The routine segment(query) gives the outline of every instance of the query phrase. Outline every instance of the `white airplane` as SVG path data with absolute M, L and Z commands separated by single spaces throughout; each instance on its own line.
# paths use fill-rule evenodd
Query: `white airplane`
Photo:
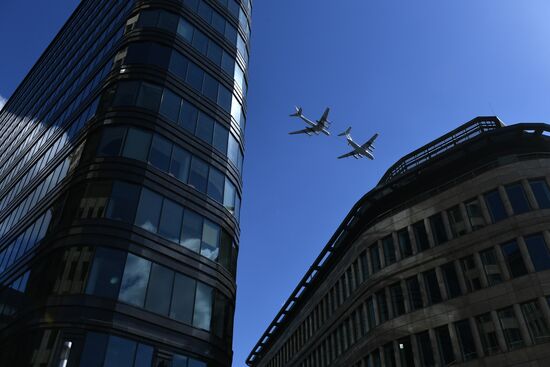
M 348 145 L 350 145 L 354 150 L 349 153 L 343 155 L 338 157 L 338 159 L 346 158 L 352 156 L 357 159 L 364 157 L 374 160 L 373 152 L 374 148 L 373 144 L 377 137 L 378 137 L 378 133 L 374 134 L 371 139 L 369 139 L 366 143 L 362 145 L 358 145 L 358 144 L 354 142 L 350 134 L 351 130 L 351 126 L 347 130 L 337 136 L 345 136 L 347 140 Z
M 302 114 L 302 107 L 296 107 L 296 112 L 290 115 L 292 117 L 298 117 L 310 126 L 302 130 L 291 132 L 288 134 L 306 134 L 310 136 L 315 135 L 322 133 L 328 136 L 330 135 L 328 128 L 330 124 L 330 121 L 328 121 L 328 115 L 331 109 L 327 108 L 322 116 L 318 121 L 314 122 L 307 118 Z

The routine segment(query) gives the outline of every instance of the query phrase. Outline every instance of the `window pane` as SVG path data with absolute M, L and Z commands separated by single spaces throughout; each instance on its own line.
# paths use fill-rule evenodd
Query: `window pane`
M 521 253 L 516 241 L 513 241 L 506 244 L 500 245 L 511 276 L 513 278 L 521 276 L 527 274 L 527 270 L 524 263 Z
M 106 213 L 106 217 L 110 219 L 123 221 L 127 223 L 133 223 L 139 195 L 139 187 L 136 185 L 124 182 L 114 181 L 113 186 Z
M 212 310 L 212 305 L 213 289 L 209 286 L 199 282 L 198 281 L 197 285 L 194 314 L 193 319 L 193 326 L 203 329 L 208 330 L 210 329 L 211 314 Z
M 414 356 L 412 344 L 409 336 L 402 338 L 398 340 L 399 354 L 400 355 L 401 367 L 415 367 L 414 360 Z
M 126 259 L 126 253 L 120 251 L 104 248 L 97 248 L 92 266 L 87 283 L 86 292 L 88 294 L 115 299 L 118 297 L 119 289 Z
M 520 214 L 528 211 L 531 209 L 521 183 L 518 183 L 506 186 L 506 190 L 508 198 L 511 204 L 514 214 Z
M 178 355 L 174 355 L 172 361 L 171 367 L 188 367 L 188 357 L 186 356 Z
M 219 253 L 219 246 L 220 228 L 215 224 L 207 220 L 204 221 L 203 232 L 201 250 L 201 255 L 205 257 L 215 261 L 218 257 Z
M 207 179 L 208 175 L 209 167 L 205 162 L 195 157 L 193 157 L 191 165 L 190 173 L 189 177 L 188 184 L 195 189 L 201 192 L 206 193 L 207 185 Z
M 477 267 L 474 259 L 472 255 L 460 259 L 460 261 L 462 268 L 466 284 L 469 292 L 475 291 L 481 289 L 482 285 L 481 283 L 479 271 Z
M 221 172 L 214 168 L 211 168 L 209 173 L 208 188 L 208 196 L 218 202 L 223 202 L 224 185 L 225 181 L 225 176 Z
M 379 318 L 381 324 L 389 319 L 389 313 L 388 306 L 385 293 L 385 289 L 376 293 L 376 298 L 378 309 Z
M 231 133 L 229 136 L 228 145 L 228 151 L 227 155 L 230 161 L 237 167 L 238 167 L 238 160 L 240 148 L 238 143 Z
M 391 264 L 396 262 L 395 248 L 394 245 L 392 236 L 387 236 L 389 237 L 385 237 L 382 241 L 382 244 L 384 252 L 384 257 L 386 267 L 387 266 Z
M 193 37 L 192 43 L 193 47 L 201 53 L 201 54 L 205 55 L 207 54 L 208 44 L 208 39 L 202 32 L 196 31 L 195 30 Z
M 132 81 L 130 82 L 120 82 L 118 85 L 115 98 L 113 102 L 113 106 L 131 106 L 135 104 L 136 97 L 138 92 L 138 90 L 140 83 Z
M 429 333 L 430 332 L 426 331 L 416 335 L 417 344 L 422 366 L 427 367 L 435 367 L 435 361 L 433 355 L 433 351 L 430 339 Z
M 210 99 L 212 101 L 217 103 L 218 87 L 219 83 L 213 77 L 206 73 L 205 72 L 203 87 L 203 95 Z
M 147 160 L 147 155 L 148 155 L 152 137 L 152 134 L 146 131 L 140 129 L 130 128 L 127 135 L 123 150 L 123 156 L 129 158 L 145 161 Z
M 418 251 L 423 251 L 429 249 L 430 247 L 429 241 L 427 233 L 424 222 L 420 221 L 421 222 L 418 222 L 413 225 L 413 229 L 415 236 Z
M 378 245 L 375 244 L 369 248 L 369 250 L 371 261 L 371 269 L 373 274 L 377 272 L 381 269 L 381 265 L 380 261 L 379 250 Z
M 170 169 L 170 173 L 176 177 L 179 180 L 187 184 L 189 173 L 190 163 L 191 157 L 189 153 L 183 149 L 177 146 L 174 146 L 172 155 L 171 160 Z
M 176 203 L 168 199 L 164 199 L 162 210 L 160 223 L 159 228 L 159 234 L 171 241 L 178 243 L 180 238 L 181 228 L 183 216 L 183 207 Z
M 135 225 L 140 227 L 148 231 L 155 233 L 157 232 L 161 209 L 162 203 L 162 197 L 156 193 L 145 188 L 143 188 L 141 194 L 135 222 Z
M 220 124 L 215 122 L 214 131 L 213 143 L 212 145 L 220 152 L 221 152 L 225 155 L 227 151 L 228 143 L 228 137 L 229 133 L 227 129 Z
M 454 353 L 452 346 L 452 343 L 448 327 L 449 326 L 445 325 L 436 329 L 435 330 L 436 337 L 440 354 L 441 362 L 442 365 L 445 366 L 453 365 L 456 361 Z
M 181 102 L 181 98 L 169 90 L 165 88 L 163 91 L 162 102 L 161 101 L 160 113 L 165 116 L 170 120 L 176 122 L 178 121 Z
M 149 161 L 152 165 L 161 170 L 165 172 L 168 172 L 170 164 L 171 152 L 172 148 L 172 144 L 166 139 L 157 134 L 154 134 L 153 137 L 149 157 Z
M 392 300 L 392 304 L 394 316 L 399 316 L 405 313 L 405 310 L 403 293 L 400 282 L 391 285 L 390 288 L 390 293 Z
M 183 55 L 178 52 L 172 52 L 170 63 L 169 70 L 173 73 L 180 79 L 184 81 L 186 77 L 188 69 L 189 61 Z
M 136 343 L 127 339 L 122 338 L 115 336 L 109 336 L 109 341 L 106 354 L 105 360 L 104 367 L 132 367 L 133 365 L 136 348 Z
M 163 29 L 169 30 L 171 32 L 177 31 L 176 30 L 178 23 L 178 16 L 174 14 L 168 12 L 162 11 L 160 15 L 158 26 Z
M 490 248 L 490 249 L 480 252 L 480 255 L 484 270 L 488 280 L 489 285 L 492 286 L 498 284 L 502 282 L 501 270 L 498 264 L 496 254 L 494 248 Z
M 468 218 L 472 227 L 472 230 L 476 230 L 481 228 L 485 226 L 485 220 L 483 217 L 480 205 L 477 199 L 473 199 L 465 203 L 466 209 L 468 214 Z
M 174 287 L 172 302 L 171 306 L 170 317 L 181 322 L 188 324 L 192 324 L 193 310 L 195 300 L 196 284 L 197 282 L 193 279 L 183 275 L 176 273 Z
M 145 259 L 129 253 L 123 275 L 121 288 L 118 299 L 121 301 L 140 307 L 144 306 L 145 297 L 149 276 L 151 266 L 151 262 Z
M 202 86 L 203 82 L 204 74 L 203 70 L 193 63 L 189 63 L 188 66 L 188 70 L 186 80 L 189 85 L 199 92 L 202 91 Z
M 373 297 L 369 297 L 367 300 L 367 315 L 369 328 L 372 329 L 377 325 L 376 321 L 374 305 L 374 301 Z
M 441 213 L 436 214 L 430 217 L 430 224 L 435 245 L 440 245 L 448 241 L 448 238 L 446 232 L 445 227 Z
M 396 367 L 395 353 L 394 352 L 393 342 L 390 342 L 383 346 L 385 361 L 385 366 L 388 367 Z
M 199 118 L 196 133 L 197 137 L 210 144 L 212 143 L 214 124 L 214 120 L 202 112 L 199 116 Z
M 550 254 L 544 238 L 542 234 L 537 234 L 524 238 L 532 261 L 536 271 L 541 271 L 546 270 L 550 268 Z
M 184 217 L 181 239 L 180 244 L 185 247 L 193 251 L 198 253 L 200 249 L 201 242 L 203 229 L 203 219 L 201 216 L 190 210 L 185 210 Z
M 447 212 L 449 220 L 450 226 L 451 231 L 454 238 L 456 238 L 462 235 L 466 234 L 466 227 L 462 213 L 459 206 L 451 207 Z
M 154 351 L 152 347 L 147 345 L 142 344 L 138 344 L 138 347 L 135 360 L 134 367 L 151 367 L 152 365 L 153 353 Z
M 189 362 L 188 367 L 207 367 L 207 364 L 204 362 L 200 361 L 190 358 L 189 357 Z
M 413 253 L 412 248 L 411 242 L 408 231 L 405 227 L 405 229 L 401 230 L 397 233 L 402 258 L 412 256 Z
M 230 181 L 229 179 L 226 179 L 225 182 L 223 200 L 224 207 L 232 214 L 236 213 L 235 212 L 235 200 L 236 190 L 234 186 Z
M 494 191 L 487 193 L 484 195 L 487 206 L 493 222 L 497 222 L 506 218 L 507 216 L 503 203 L 498 190 L 494 190 Z
M 104 358 L 106 350 L 108 339 L 108 335 L 91 332 L 87 332 L 85 342 L 82 353 L 79 366 L 82 367 L 103 367 Z
M 141 84 L 141 85 L 136 104 L 138 107 L 142 107 L 154 111 L 159 111 L 160 102 L 162 94 L 162 88 L 145 82 Z
M 539 206 L 542 209 L 550 208 L 550 190 L 547 183 L 543 178 L 538 180 L 533 180 L 529 181 L 531 188 Z
M 195 132 L 198 115 L 198 111 L 197 108 L 188 102 L 183 99 L 180 114 L 180 118 L 179 123 L 182 127 L 194 135 Z
M 441 267 L 445 283 L 448 296 L 450 298 L 458 297 L 462 295 L 456 270 L 454 262 L 451 262 L 446 264 Z
M 213 42 L 209 42 L 208 49 L 208 58 L 212 61 L 217 65 L 221 65 L 223 52 L 222 48 L 215 43 Z
M 410 277 L 406 280 L 409 297 L 409 301 L 411 306 L 411 311 L 417 310 L 423 308 L 423 304 L 422 295 L 419 282 L 417 276 Z
M 156 26 L 158 22 L 159 15 L 159 11 L 144 11 L 140 13 L 138 23 L 140 27 L 156 27 Z
M 120 152 L 126 130 L 126 128 L 116 127 L 114 128 L 105 128 L 103 131 L 100 143 L 99 142 L 97 153 L 98 156 L 119 156 Z
M 509 307 L 498 311 L 498 314 L 500 322 L 506 341 L 509 350 L 513 350 L 518 348 L 524 346 L 523 338 L 521 337 L 521 333 L 519 327 L 518 321 L 517 321 L 513 307 Z
M 177 33 L 188 42 L 191 43 L 193 37 L 193 33 L 194 29 L 192 25 L 184 19 L 180 17 L 178 26 Z
M 486 313 L 479 316 L 476 319 L 482 343 L 485 353 L 489 355 L 497 353 L 499 350 L 498 341 L 496 332 L 496 328 L 490 314 Z
M 431 304 L 440 303 L 442 299 L 437 278 L 435 270 L 429 270 L 431 271 L 424 272 L 423 275 L 429 302 Z
M 550 339 L 550 331 L 547 324 L 539 305 L 536 300 L 529 302 L 521 305 L 522 311 L 526 321 L 532 339 L 535 344 L 546 342 Z
M 477 358 L 477 352 L 475 346 L 474 340 L 470 325 L 469 320 L 461 320 L 463 321 L 456 322 L 455 325 L 457 336 L 461 351 L 464 361 L 468 361 Z
M 145 308 L 150 311 L 163 315 L 168 315 L 169 311 L 170 302 L 172 295 L 172 291 L 174 276 L 174 272 L 160 265 L 153 263 L 151 270 L 150 279 L 146 299 Z

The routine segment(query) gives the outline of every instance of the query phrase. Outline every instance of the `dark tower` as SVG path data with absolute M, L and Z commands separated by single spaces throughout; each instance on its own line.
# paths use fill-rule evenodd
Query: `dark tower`
M 214 367 L 231 365 L 236 262 L 238 250 L 246 97 L 251 0 L 84 0 L 0 112 L 0 366 L 135 366 Z

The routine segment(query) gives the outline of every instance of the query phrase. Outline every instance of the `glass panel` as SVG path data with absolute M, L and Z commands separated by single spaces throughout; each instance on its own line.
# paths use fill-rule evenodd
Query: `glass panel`
M 157 134 L 153 135 L 152 143 L 149 156 L 149 161 L 152 165 L 161 170 L 165 172 L 168 172 L 170 164 L 170 160 L 172 148 L 172 144 L 166 139 Z
M 177 32 L 178 36 L 179 35 L 183 38 L 188 42 L 191 43 L 191 42 L 193 38 L 193 33 L 194 29 L 192 25 L 184 19 L 180 17 Z
M 506 244 L 500 245 L 511 276 L 513 278 L 521 276 L 527 274 L 527 270 L 524 263 L 521 253 L 516 241 L 513 241 Z
M 467 214 L 468 212 L 468 217 L 473 231 L 481 228 L 486 225 L 485 220 L 483 217 L 480 205 L 477 199 L 473 199 L 465 203 Z
M 138 344 L 138 347 L 135 360 L 134 367 L 151 367 L 152 365 L 153 353 L 154 351 L 152 347 L 147 345 L 142 344 Z
M 461 259 L 460 261 L 462 268 L 466 284 L 469 292 L 475 291 L 481 289 L 482 286 L 478 269 L 475 262 L 474 257 L 471 255 Z
M 550 331 L 541 309 L 537 301 L 536 300 L 528 302 L 521 305 L 522 311 L 530 333 L 533 342 L 537 344 L 546 342 L 550 340 Z
M 199 118 L 196 133 L 197 137 L 210 144 L 212 143 L 214 124 L 214 120 L 202 112 L 199 116 Z
M 449 326 L 445 325 L 436 329 L 435 330 L 439 351 L 440 353 L 441 363 L 443 366 L 447 366 L 455 364 L 456 360 L 452 346 L 452 343 L 448 327 Z
M 430 247 L 429 241 L 427 233 L 425 226 L 424 221 L 419 221 L 421 222 L 418 222 L 413 225 L 413 229 L 415 236 L 418 252 L 423 251 L 429 249 Z
M 79 367 L 103 367 L 104 358 L 107 344 L 108 340 L 108 335 L 91 332 L 87 332 L 85 342 L 80 360 Z
M 489 285 L 492 286 L 501 283 L 502 281 L 501 271 L 497 261 L 496 253 L 493 247 L 484 251 L 480 252 L 480 255 L 484 270 L 488 280 Z
M 180 80 L 185 80 L 187 74 L 189 62 L 188 59 L 178 52 L 172 52 L 170 63 L 169 70 L 177 76 Z
M 451 263 L 444 264 L 441 268 L 444 279 L 448 296 L 450 298 L 458 297 L 462 295 L 456 270 L 454 262 L 449 262 Z
M 441 213 L 436 214 L 430 217 L 430 224 L 435 245 L 440 245 L 448 241 L 448 238 L 446 232 L 445 227 Z
M 160 113 L 165 116 L 170 120 L 176 122 L 178 121 L 181 102 L 181 98 L 169 90 L 165 88 L 163 91 L 162 102 L 161 101 Z
M 106 213 L 106 217 L 110 219 L 123 221 L 127 223 L 133 223 L 140 190 L 139 186 L 124 182 L 114 181 L 112 190 Z
M 207 364 L 204 362 L 200 361 L 190 358 L 189 359 L 189 363 L 188 367 L 207 367 Z
M 484 195 L 487 206 L 492 219 L 494 223 L 507 218 L 507 215 L 501 198 L 498 190 L 494 190 L 494 191 L 487 193 Z
M 545 209 L 550 208 L 550 190 L 547 183 L 543 178 L 538 180 L 533 180 L 529 181 L 530 186 L 540 208 Z
M 171 159 L 170 169 L 170 173 L 176 177 L 179 180 L 187 184 L 189 173 L 191 157 L 189 153 L 183 149 L 177 146 L 174 146 Z
M 203 95 L 212 101 L 217 102 L 218 88 L 219 83 L 213 77 L 206 73 L 205 72 L 203 87 Z
M 396 257 L 394 244 L 392 236 L 388 236 L 383 239 L 382 242 L 383 251 L 384 251 L 385 266 L 387 266 L 391 264 L 396 262 Z
M 224 154 L 226 154 L 228 145 L 228 141 L 229 133 L 227 129 L 220 124 L 219 123 L 215 123 L 214 130 L 213 147 Z
M 378 245 L 375 244 L 369 248 L 369 252 L 371 260 L 371 269 L 373 274 L 377 272 L 381 269 L 381 265 L 380 261 L 379 250 Z
M 119 156 L 120 152 L 126 130 L 126 128 L 117 127 L 113 128 L 108 128 L 104 129 L 102 135 L 101 140 L 98 146 L 97 155 L 100 156 Z
M 413 254 L 411 241 L 409 235 L 408 231 L 405 227 L 405 229 L 401 230 L 397 233 L 399 244 L 400 249 L 402 258 L 405 258 L 411 256 Z
M 477 358 L 477 353 L 469 320 L 461 320 L 463 321 L 456 322 L 455 325 L 457 335 L 462 355 L 464 361 L 468 361 Z
M 386 344 L 383 348 L 385 360 L 385 366 L 390 367 L 396 367 L 395 353 L 394 352 L 393 342 L 391 342 Z
M 208 58 L 212 61 L 217 65 L 221 65 L 222 61 L 222 56 L 223 52 L 222 48 L 215 43 L 213 42 L 209 42 L 208 51 L 208 55 L 207 53 Z
M 163 236 L 169 240 L 175 242 L 179 242 L 181 230 L 181 226 L 184 212 L 183 207 L 172 201 L 165 198 L 162 209 L 160 224 L 159 229 L 159 234 Z
M 148 83 L 143 82 L 141 85 L 136 104 L 136 106 L 144 108 L 153 111 L 158 111 L 159 109 L 162 93 L 162 88 Z
M 528 211 L 531 209 L 528 201 L 522 186 L 521 183 L 511 184 L 505 187 L 507 195 L 512 207 L 514 214 L 520 214 Z
M 136 346 L 137 346 L 135 342 L 115 336 L 110 336 L 105 359 L 104 367 L 133 367 L 134 358 L 135 356 Z
M 198 116 L 198 112 L 197 108 L 188 102 L 184 100 L 182 102 L 182 107 L 180 113 L 180 117 L 179 124 L 185 129 L 193 134 L 195 133 L 196 125 Z
M 195 30 L 193 37 L 192 44 L 194 48 L 202 54 L 204 55 L 207 53 L 208 45 L 208 39 L 202 32 L 196 31 Z
M 416 335 L 417 344 L 422 366 L 427 367 L 435 367 L 435 362 L 433 354 L 433 351 L 430 339 L 429 333 L 430 332 L 426 331 Z
M 192 158 L 190 173 L 189 177 L 188 184 L 195 189 L 201 192 L 206 193 L 207 186 L 207 182 L 209 167 L 205 162 L 195 157 Z
M 163 315 L 168 315 L 169 311 L 170 301 L 172 297 L 172 291 L 174 276 L 174 272 L 171 270 L 160 265 L 153 263 L 151 270 L 150 279 L 146 299 L 145 308 L 150 311 Z
M 231 180 L 227 179 L 225 181 L 223 201 L 224 207 L 232 214 L 236 213 L 235 212 L 235 202 L 236 190 L 234 186 L 230 181 Z
M 221 172 L 214 168 L 211 168 L 209 173 L 208 188 L 208 196 L 218 202 L 223 202 L 224 185 L 225 181 L 225 176 Z
M 482 343 L 485 353 L 489 355 L 497 353 L 499 350 L 498 341 L 496 332 L 496 328 L 490 314 L 486 313 L 479 316 L 476 319 Z
M 198 253 L 200 249 L 201 242 L 203 229 L 203 219 L 201 216 L 190 210 L 185 210 L 184 217 L 181 239 L 180 244 L 185 247 L 193 251 Z
M 158 24 L 159 28 L 165 29 L 171 32 L 175 32 L 178 25 L 178 19 L 179 17 L 175 14 L 173 14 L 168 12 L 162 11 L 160 15 L 159 22 Z
M 206 285 L 202 283 L 198 282 L 197 287 L 193 320 L 193 326 L 203 329 L 208 330 L 210 329 L 210 325 L 212 309 L 212 305 L 213 291 L 212 287 Z
M 435 270 L 431 270 L 423 273 L 424 281 L 426 288 L 429 303 L 432 304 L 438 303 L 442 301 L 442 299 L 437 278 Z
M 403 293 L 400 282 L 398 282 L 390 286 L 390 293 L 392 300 L 393 312 L 395 317 L 401 315 L 405 313 L 404 298 Z
M 197 282 L 193 279 L 183 275 L 176 273 L 174 287 L 172 302 L 171 306 L 170 317 L 181 322 L 188 324 L 192 324 L 193 311 L 195 300 L 196 284 Z
M 130 128 L 125 142 L 122 155 L 125 157 L 139 160 L 146 161 L 149 152 L 149 148 L 151 143 L 152 134 L 143 130 L 132 128 Z
M 524 238 L 533 264 L 536 272 L 550 269 L 550 254 L 546 243 L 542 234 L 532 235 Z
M 145 297 L 151 266 L 151 262 L 145 259 L 128 253 L 128 256 L 122 280 L 122 284 L 118 299 L 121 301 L 140 307 L 144 306 Z
M 509 350 L 513 350 L 524 346 L 524 344 L 519 327 L 518 321 L 517 321 L 513 307 L 509 307 L 498 311 L 498 314 L 500 322 L 506 341 Z
M 188 357 L 180 355 L 174 355 L 173 358 L 172 362 L 171 367 L 188 367 Z
M 204 74 L 203 70 L 193 63 L 189 63 L 188 66 L 188 70 L 186 80 L 189 85 L 199 92 L 202 91 L 202 86 L 203 82 Z
M 138 90 L 140 83 L 132 81 L 130 82 L 120 82 L 118 85 L 115 98 L 113 102 L 113 106 L 131 106 L 135 104 L 136 96 L 137 96 Z
M 140 227 L 148 231 L 155 233 L 157 232 L 163 198 L 156 193 L 145 188 L 143 188 L 141 194 L 135 222 L 135 225 Z
M 401 362 L 401 367 L 415 367 L 414 361 L 414 357 L 412 345 L 410 338 L 408 336 L 398 340 L 399 353 Z
M 411 311 L 423 308 L 423 304 L 422 295 L 419 282 L 417 277 L 414 276 L 406 280 L 408 293 L 409 293 L 409 300 L 411 307 Z
M 205 257 L 215 261 L 218 257 L 219 253 L 219 246 L 220 228 L 215 224 L 207 220 L 204 221 L 203 232 L 201 250 L 201 255 Z
M 86 292 L 88 294 L 109 298 L 116 299 L 118 296 L 120 286 L 126 258 L 126 253 L 120 251 L 104 248 L 97 248 L 92 266 L 87 283 Z

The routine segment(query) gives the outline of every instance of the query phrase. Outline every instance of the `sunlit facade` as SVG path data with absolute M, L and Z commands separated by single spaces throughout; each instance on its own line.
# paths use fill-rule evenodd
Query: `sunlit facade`
M 231 366 L 236 264 L 238 252 L 247 85 L 251 0 L 83 0 L 0 113 L 0 366 L 133 366 L 214 367 Z

